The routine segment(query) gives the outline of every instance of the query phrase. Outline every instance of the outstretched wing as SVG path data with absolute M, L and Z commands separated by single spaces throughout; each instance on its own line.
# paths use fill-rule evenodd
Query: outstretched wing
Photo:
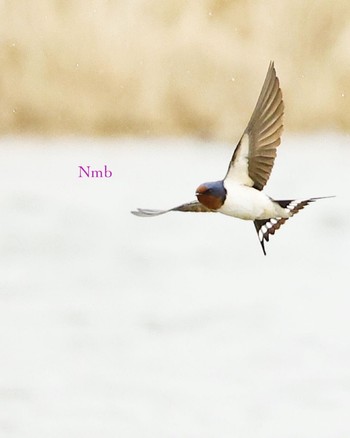
M 243 185 L 247 185 L 261 191 L 269 179 L 276 155 L 276 149 L 280 143 L 280 138 L 283 128 L 283 116 L 284 106 L 281 91 L 273 62 L 271 62 L 259 97 L 257 103 L 247 127 L 233 154 L 225 180 L 229 179 Z
M 191 212 L 206 212 L 204 213 L 212 212 L 216 212 L 208 208 L 203 205 L 197 201 L 192 202 L 188 203 L 166 210 L 160 210 L 142 209 L 138 208 L 137 211 L 131 211 L 131 213 L 137 216 L 142 217 L 149 217 L 158 216 L 172 211 Z

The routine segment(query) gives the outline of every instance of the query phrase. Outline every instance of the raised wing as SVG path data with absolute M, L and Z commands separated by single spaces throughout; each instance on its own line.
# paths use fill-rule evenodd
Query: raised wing
M 191 212 L 216 212 L 213 210 L 209 209 L 197 201 L 192 202 L 188 203 L 166 210 L 160 210 L 142 209 L 138 208 L 137 211 L 131 211 L 131 213 L 137 216 L 142 217 L 149 217 L 158 216 L 172 211 Z
M 224 177 L 243 185 L 248 185 L 261 191 L 269 179 L 276 155 L 276 149 L 280 143 L 280 138 L 283 128 L 283 116 L 284 106 L 281 91 L 273 62 L 271 62 L 259 97 L 257 103 L 247 127 L 233 154 L 226 177 Z

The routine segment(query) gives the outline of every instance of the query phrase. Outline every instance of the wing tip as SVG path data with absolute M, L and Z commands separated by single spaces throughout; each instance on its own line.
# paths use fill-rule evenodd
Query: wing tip
M 138 217 L 151 217 L 160 215 L 165 213 L 168 211 L 161 210 L 157 210 L 145 209 L 137 208 L 137 210 L 134 210 L 130 212 L 132 214 Z
M 133 210 L 129 212 L 134 215 L 139 217 L 143 217 L 144 215 L 141 210 L 142 209 L 136 209 L 138 210 Z

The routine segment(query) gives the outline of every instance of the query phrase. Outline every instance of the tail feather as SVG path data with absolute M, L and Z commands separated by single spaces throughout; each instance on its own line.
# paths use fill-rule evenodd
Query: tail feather
M 275 233 L 289 218 L 275 217 L 277 218 L 272 218 L 259 220 L 255 220 L 254 223 L 258 236 L 264 255 L 266 255 L 265 245 L 265 241 L 268 242 L 270 235 L 274 235 Z M 329 196 L 327 197 L 322 197 L 310 198 L 306 200 L 281 200 L 275 201 L 283 208 L 287 209 L 290 213 L 290 218 L 296 214 L 306 206 L 310 203 L 320 199 L 329 198 L 333 196 Z
M 269 242 L 269 236 L 274 235 L 277 230 L 286 222 L 288 218 L 284 218 L 276 217 L 278 218 L 273 218 L 262 220 L 255 220 L 254 223 L 258 236 L 264 254 L 266 257 L 265 242 Z

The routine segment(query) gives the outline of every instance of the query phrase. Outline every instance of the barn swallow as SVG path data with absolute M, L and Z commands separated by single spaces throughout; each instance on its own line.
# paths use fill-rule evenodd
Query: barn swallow
M 269 239 L 288 219 L 296 214 L 308 204 L 324 197 L 311 198 L 302 200 L 274 200 L 262 191 L 270 176 L 276 156 L 276 150 L 280 143 L 280 139 L 283 128 L 283 121 L 284 105 L 279 80 L 276 75 L 274 63 L 270 62 L 266 77 L 255 108 L 244 132 L 233 153 L 226 175 L 223 180 L 203 183 L 196 190 L 197 201 L 190 202 L 167 210 L 138 209 L 132 212 L 135 216 L 150 217 L 161 215 L 172 211 L 191 212 L 216 212 L 242 219 L 253 221 L 264 255 L 266 255 L 265 244 Z

